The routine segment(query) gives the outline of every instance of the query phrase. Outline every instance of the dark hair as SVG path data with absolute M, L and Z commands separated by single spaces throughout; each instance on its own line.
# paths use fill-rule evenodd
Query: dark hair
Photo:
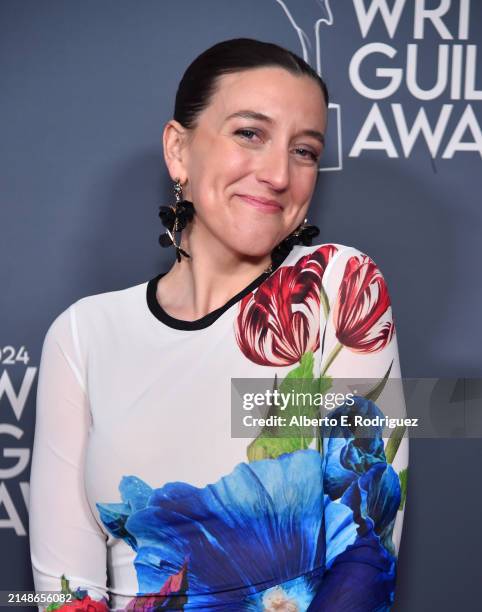
M 195 127 L 197 117 L 200 112 L 209 105 L 212 96 L 215 92 L 218 79 L 222 75 L 255 68 L 273 66 L 281 67 L 295 75 L 307 75 L 317 82 L 321 89 L 327 106 L 329 102 L 328 90 L 324 82 L 312 67 L 295 53 L 275 44 L 247 38 L 237 38 L 220 42 L 209 48 L 198 56 L 187 68 L 179 84 L 175 101 L 174 118 L 187 129 Z

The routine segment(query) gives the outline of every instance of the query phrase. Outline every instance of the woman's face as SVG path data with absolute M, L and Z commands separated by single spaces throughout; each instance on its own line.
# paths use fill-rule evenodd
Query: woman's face
M 184 177 L 188 182 L 183 188 L 183 196 L 194 203 L 196 211 L 196 226 L 192 228 L 193 234 L 207 234 L 209 239 L 216 239 L 229 249 L 243 256 L 260 256 L 268 253 L 304 220 L 318 176 L 319 157 L 322 153 L 326 121 L 326 108 L 322 92 L 318 84 L 308 76 L 296 76 L 279 67 L 263 67 L 225 75 L 218 80 L 218 87 L 209 104 L 199 115 L 196 127 L 191 131 L 187 131 L 179 162 L 168 163 L 172 176 Z

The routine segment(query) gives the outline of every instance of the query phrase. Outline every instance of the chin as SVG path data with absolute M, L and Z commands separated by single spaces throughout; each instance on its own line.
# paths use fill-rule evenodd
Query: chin
M 239 237 L 234 241 L 230 245 L 232 249 L 245 256 L 256 257 L 261 257 L 265 256 L 273 250 L 273 248 L 279 243 L 272 240 L 274 239 L 265 235 L 263 236 L 254 238 L 252 237 L 246 237 L 244 240 Z

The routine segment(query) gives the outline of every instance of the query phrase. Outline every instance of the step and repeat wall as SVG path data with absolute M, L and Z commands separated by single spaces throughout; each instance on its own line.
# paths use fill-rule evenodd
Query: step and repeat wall
M 157 216 L 159 203 L 172 203 L 171 183 L 162 156 L 161 130 L 172 114 L 177 84 L 191 60 L 210 45 L 229 38 L 246 37 L 279 43 L 302 56 L 324 77 L 330 92 L 327 145 L 308 218 L 322 229 L 319 241 L 354 245 L 371 256 L 383 271 L 391 294 L 404 377 L 482 377 L 481 179 L 482 171 L 482 2 L 471 0 L 108 0 L 1 0 L 0 5 L 0 117 L 2 128 L 0 155 L 0 232 L 2 252 L 0 281 L 0 590 L 33 590 L 28 541 L 29 474 L 35 417 L 35 400 L 40 352 L 45 332 L 57 314 L 78 298 L 143 282 L 172 265 L 172 253 L 161 251 L 156 239 L 163 229 Z M 472 609 L 481 598 L 479 549 L 482 545 L 480 528 L 482 444 L 481 438 L 411 440 L 410 477 L 401 549 L 396 610 L 411 611 Z

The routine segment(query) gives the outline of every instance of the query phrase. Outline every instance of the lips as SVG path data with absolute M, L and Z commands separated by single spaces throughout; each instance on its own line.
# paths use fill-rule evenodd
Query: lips
M 265 198 L 242 194 L 237 195 L 247 203 L 257 208 L 262 211 L 267 212 L 280 212 L 283 208 L 279 202 Z

